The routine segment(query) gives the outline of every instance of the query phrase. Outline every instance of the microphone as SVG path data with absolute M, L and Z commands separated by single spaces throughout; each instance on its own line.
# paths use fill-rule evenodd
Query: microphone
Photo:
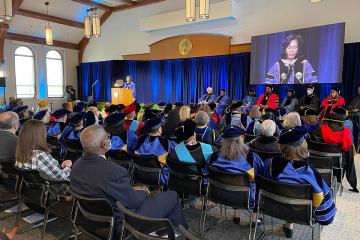
M 93 84 L 92 87 L 94 87 L 99 81 L 100 80 L 96 80 Z

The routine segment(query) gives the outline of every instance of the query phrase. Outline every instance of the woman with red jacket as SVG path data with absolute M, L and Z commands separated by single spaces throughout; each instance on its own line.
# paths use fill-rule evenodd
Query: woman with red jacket
M 265 87 L 265 92 L 258 98 L 257 105 L 263 110 L 269 109 L 272 110 L 276 110 L 278 106 L 279 102 L 279 98 L 278 95 L 273 92 L 273 88 L 272 85 L 267 84 Z
M 339 91 L 337 88 L 333 87 L 331 90 L 330 95 L 328 96 L 322 101 L 321 106 L 322 112 L 321 110 L 320 116 L 324 117 L 325 115 L 329 114 L 333 114 L 333 108 L 337 107 L 338 106 L 344 106 L 345 104 L 345 100 L 341 95 L 340 97 Z

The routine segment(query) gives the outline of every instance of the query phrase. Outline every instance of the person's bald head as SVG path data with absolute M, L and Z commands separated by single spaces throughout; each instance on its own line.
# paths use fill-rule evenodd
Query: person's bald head
M 16 132 L 19 126 L 19 119 L 18 115 L 14 112 L 9 111 L 7 112 L 0 113 L 0 130 L 5 130 L 9 131 Z
M 109 145 L 109 140 L 107 132 L 106 132 L 102 126 L 97 125 L 93 125 L 88 127 L 83 130 L 80 136 L 80 140 L 82 145 L 85 152 L 86 153 L 90 153 L 99 155 L 103 155 L 107 152 Z

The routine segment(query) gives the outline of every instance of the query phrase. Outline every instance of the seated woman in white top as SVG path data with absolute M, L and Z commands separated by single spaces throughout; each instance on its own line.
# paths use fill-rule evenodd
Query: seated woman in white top
M 72 163 L 70 160 L 64 160 L 60 166 L 58 161 L 51 156 L 48 147 L 46 140 L 46 133 L 47 135 L 46 127 L 44 123 L 38 120 L 27 120 L 21 130 L 18 138 L 18 142 L 16 152 L 16 159 L 15 166 L 22 169 L 31 170 L 38 170 L 41 177 L 47 180 L 54 181 L 69 181 L 69 179 Z

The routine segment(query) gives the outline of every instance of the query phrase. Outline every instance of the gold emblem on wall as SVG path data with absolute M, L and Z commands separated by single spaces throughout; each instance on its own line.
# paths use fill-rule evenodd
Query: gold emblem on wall
M 181 55 L 187 55 L 191 52 L 192 48 L 192 42 L 190 40 L 186 39 L 182 39 L 179 44 L 179 51 Z

